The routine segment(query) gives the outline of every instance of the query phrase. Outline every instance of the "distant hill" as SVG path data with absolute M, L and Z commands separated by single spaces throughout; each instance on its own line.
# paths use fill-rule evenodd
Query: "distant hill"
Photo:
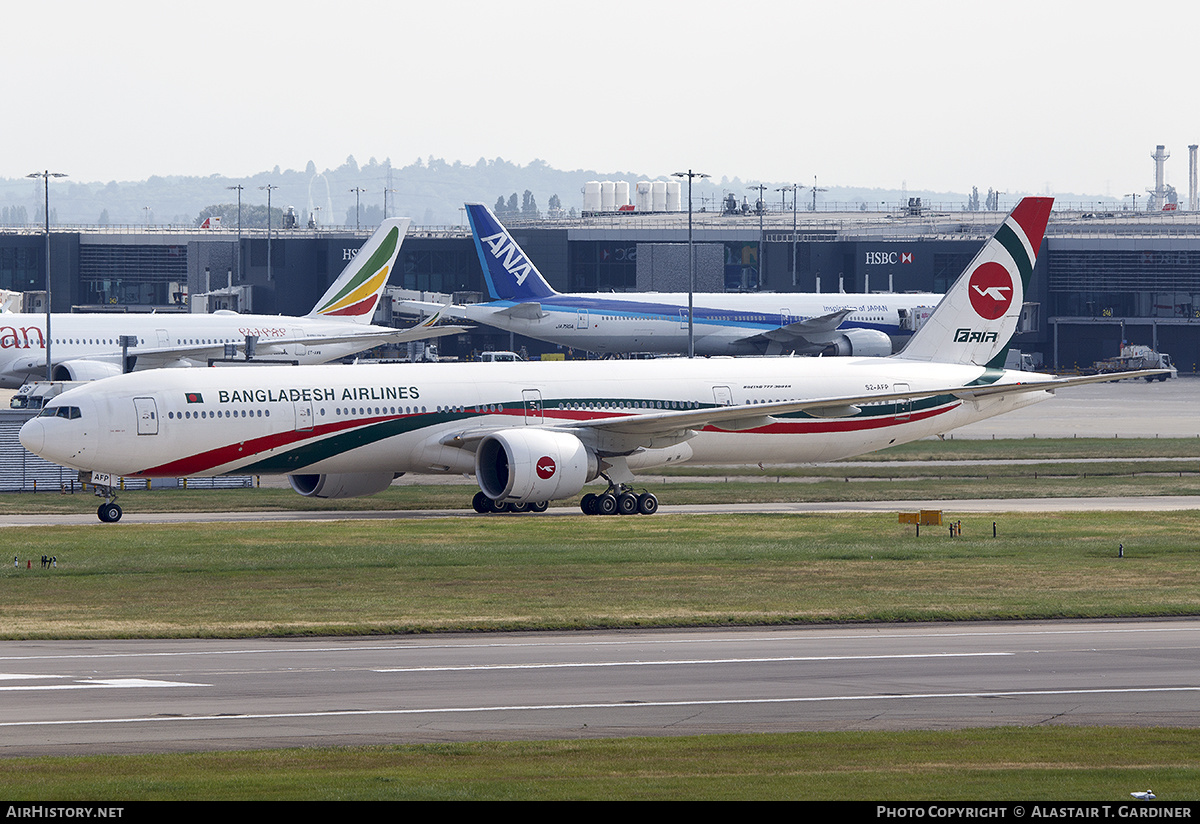
M 390 216 L 411 216 L 419 226 L 460 225 L 463 202 L 482 202 L 493 208 L 500 197 L 524 205 L 528 190 L 538 211 L 545 216 L 552 196 L 557 196 L 564 212 L 583 210 L 582 188 L 590 180 L 625 180 L 632 185 L 641 180 L 667 179 L 669 174 L 649 175 L 633 172 L 566 171 L 554 169 L 538 159 L 523 167 L 499 158 L 467 164 L 430 157 L 399 168 L 373 158 L 361 166 L 351 156 L 338 168 L 318 171 L 311 161 L 305 170 L 267 170 L 249 178 L 153 176 L 143 181 L 84 182 L 68 178 L 50 183 L 51 222 L 66 225 L 194 225 L 205 208 L 226 203 L 225 225 L 235 225 L 237 192 L 229 187 L 242 186 L 242 205 L 266 206 L 267 192 L 260 187 L 271 186 L 271 206 L 276 209 L 293 207 L 302 225 L 312 216 L 322 226 L 355 226 L 355 194 L 360 224 L 374 226 L 382 219 L 385 194 Z M 818 192 L 817 209 L 888 209 L 917 196 L 934 208 L 964 208 L 970 194 L 829 186 Z M 0 225 L 41 224 L 44 194 L 41 180 L 0 177 Z M 759 181 L 723 178 L 695 181 L 693 194 L 695 209 L 716 209 L 727 194 L 754 204 Z M 790 194 L 785 207 L 778 189 L 791 183 L 761 181 L 767 186 L 765 197 L 769 210 L 791 209 Z M 1110 208 L 1120 201 L 1094 196 L 1058 195 L 1059 199 Z M 811 189 L 801 189 L 799 209 L 812 207 Z M 1005 193 L 1005 204 L 1024 193 Z

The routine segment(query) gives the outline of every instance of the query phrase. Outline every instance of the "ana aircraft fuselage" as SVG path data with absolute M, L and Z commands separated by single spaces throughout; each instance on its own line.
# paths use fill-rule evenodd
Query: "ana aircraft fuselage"
M 528 317 L 507 310 L 518 302 L 502 301 L 453 307 L 453 315 L 556 344 L 599 353 L 647 352 L 656 354 L 688 352 L 688 297 L 686 293 L 632 293 L 619 296 L 588 294 L 558 294 L 538 301 L 541 317 Z M 851 340 L 855 330 L 873 330 L 888 336 L 897 350 L 920 322 L 916 312 L 930 313 L 941 296 L 925 294 L 769 294 L 732 293 L 719 295 L 701 294 L 694 296 L 693 313 L 694 352 L 699 355 L 761 355 L 768 344 L 753 337 L 853 307 L 831 340 Z M 812 354 L 820 351 L 820 345 L 803 350 Z M 847 350 L 829 354 L 850 354 Z

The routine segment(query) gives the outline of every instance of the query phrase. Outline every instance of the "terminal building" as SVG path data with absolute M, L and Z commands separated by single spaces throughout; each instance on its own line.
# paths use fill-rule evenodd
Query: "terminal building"
M 1169 353 L 1181 373 L 1194 373 L 1200 360 L 1200 213 L 1185 211 L 1141 212 L 1056 211 L 1052 215 L 1034 276 L 1017 345 L 1045 369 L 1068 371 L 1117 354 L 1123 341 Z M 303 316 L 372 231 L 295 228 L 271 232 L 233 229 L 50 227 L 50 275 L 53 312 L 200 312 L 220 310 Z M 943 292 L 1004 218 L 1000 211 L 932 212 L 914 204 L 897 210 L 872 212 L 782 211 L 719 213 L 698 210 L 691 215 L 698 292 L 779 292 L 782 308 L 790 292 Z M 585 212 L 583 217 L 536 220 L 500 218 L 554 287 L 566 292 L 687 291 L 689 228 L 688 212 Z M 466 227 L 411 227 L 388 287 L 406 294 L 468 302 L 488 299 L 477 253 Z M 0 229 L 0 289 L 25 293 L 25 311 L 44 311 L 46 240 L 39 228 Z M 553 345 L 485 328 L 438 342 L 441 356 L 464 357 L 486 349 L 524 349 L 532 355 L 558 351 Z M 406 327 L 412 319 L 390 316 L 386 303 L 378 321 Z

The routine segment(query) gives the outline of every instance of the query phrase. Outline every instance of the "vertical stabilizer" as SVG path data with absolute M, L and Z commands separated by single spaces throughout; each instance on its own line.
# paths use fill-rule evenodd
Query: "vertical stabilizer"
M 558 294 L 549 285 L 533 263 L 489 209 L 481 204 L 465 204 L 475 243 L 489 292 L 494 300 L 536 301 Z
M 394 267 L 404 237 L 411 222 L 410 218 L 386 219 L 361 248 L 310 313 L 308 317 L 338 318 L 364 324 L 370 323 L 382 292 Z
M 1053 203 L 1053 198 L 1029 197 L 1022 199 L 951 287 L 929 318 L 896 357 L 901 359 L 1001 367 L 1019 321 L 1021 311 Z

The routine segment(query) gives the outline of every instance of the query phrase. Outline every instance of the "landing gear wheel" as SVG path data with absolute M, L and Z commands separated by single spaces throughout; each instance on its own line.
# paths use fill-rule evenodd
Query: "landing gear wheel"
M 637 513 L 644 515 L 652 515 L 656 513 L 658 509 L 658 502 L 656 496 L 651 493 L 645 493 L 637 497 Z
M 97 512 L 100 521 L 107 523 L 114 523 L 120 520 L 123 513 L 121 507 L 115 503 L 107 502 L 100 505 Z
M 475 512 L 482 514 L 487 514 L 492 511 L 491 504 L 491 499 L 486 496 L 481 490 L 474 495 L 472 502 L 472 506 Z
M 532 502 L 528 506 L 530 511 L 538 513 L 545 512 L 548 508 L 548 501 Z
M 592 515 L 596 514 L 596 508 L 595 508 L 597 497 L 594 493 L 587 493 L 581 498 L 580 505 L 581 511 L 586 515 Z
M 614 515 L 617 511 L 617 497 L 610 493 L 606 492 L 597 497 L 595 504 L 595 514 L 602 515 Z
M 521 502 L 511 502 L 506 505 L 507 511 L 513 513 L 522 513 L 528 511 L 530 507 L 529 503 Z
M 621 515 L 632 515 L 637 514 L 638 508 L 638 497 L 635 493 L 629 492 L 623 492 L 616 498 L 617 512 Z

